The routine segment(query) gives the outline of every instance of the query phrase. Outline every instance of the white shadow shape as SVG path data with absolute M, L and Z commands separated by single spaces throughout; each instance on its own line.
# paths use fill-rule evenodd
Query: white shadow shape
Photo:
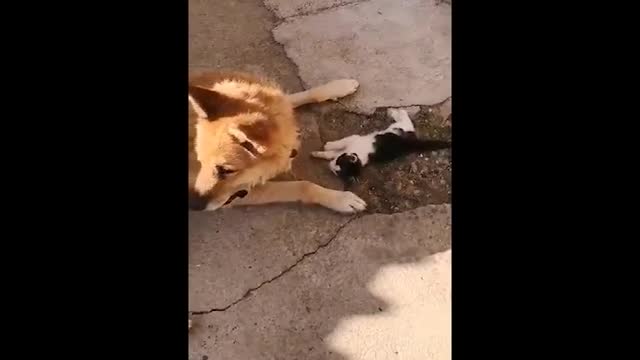
M 390 305 L 378 315 L 360 315 L 341 320 L 335 330 L 327 337 L 326 342 L 330 348 L 352 360 L 379 360 L 384 359 L 423 360 L 451 360 L 451 249 L 423 259 L 419 263 L 389 265 L 381 269 L 368 286 L 369 291 Z

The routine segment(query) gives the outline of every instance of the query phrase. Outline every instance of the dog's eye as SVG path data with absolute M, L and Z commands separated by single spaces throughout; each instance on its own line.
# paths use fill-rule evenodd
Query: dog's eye
M 234 173 L 238 171 L 234 169 L 232 169 L 218 165 L 217 167 L 216 165 L 217 174 L 220 176 L 228 175 Z

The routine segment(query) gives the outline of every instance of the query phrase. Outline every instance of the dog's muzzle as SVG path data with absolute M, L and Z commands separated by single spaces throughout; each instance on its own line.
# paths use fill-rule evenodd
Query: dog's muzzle
M 190 188 L 189 193 L 189 209 L 192 210 L 196 211 L 200 211 L 204 210 L 207 206 L 210 200 L 210 197 L 206 195 L 202 195 Z
M 208 204 L 211 200 L 211 198 L 205 194 L 206 195 L 201 195 L 193 189 L 189 189 L 189 209 L 195 211 L 202 211 L 206 209 Z M 231 196 L 229 198 L 223 205 L 227 205 L 237 198 L 243 198 L 248 194 L 248 190 L 239 190 Z

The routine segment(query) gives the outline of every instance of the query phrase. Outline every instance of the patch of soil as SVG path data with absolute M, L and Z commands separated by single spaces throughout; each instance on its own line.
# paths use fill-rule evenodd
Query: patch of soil
M 400 212 L 431 204 L 451 203 L 451 172 L 450 149 L 439 151 L 408 155 L 385 164 L 370 164 L 363 171 L 358 182 L 348 188 L 367 202 L 369 212 L 384 213 Z M 378 109 L 371 117 L 346 112 L 334 107 L 333 109 L 322 114 L 318 124 L 323 142 L 332 141 L 353 134 L 365 134 L 386 128 L 393 120 L 387 117 L 385 109 Z M 421 108 L 419 112 L 411 117 L 414 123 L 418 137 L 426 139 L 451 140 L 451 122 L 450 105 L 445 103 L 434 106 Z M 324 166 L 327 172 L 326 161 L 317 159 L 319 166 Z

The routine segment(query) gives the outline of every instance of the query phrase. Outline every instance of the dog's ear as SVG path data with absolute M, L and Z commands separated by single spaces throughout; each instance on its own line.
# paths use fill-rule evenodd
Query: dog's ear
M 266 152 L 273 126 L 268 121 L 260 120 L 248 125 L 240 125 L 236 127 L 231 127 L 228 132 L 248 151 L 254 156 L 257 156 Z
M 221 102 L 222 95 L 215 91 L 195 86 L 189 85 L 189 100 L 193 107 L 199 118 L 206 119 L 213 115 L 216 111 Z

